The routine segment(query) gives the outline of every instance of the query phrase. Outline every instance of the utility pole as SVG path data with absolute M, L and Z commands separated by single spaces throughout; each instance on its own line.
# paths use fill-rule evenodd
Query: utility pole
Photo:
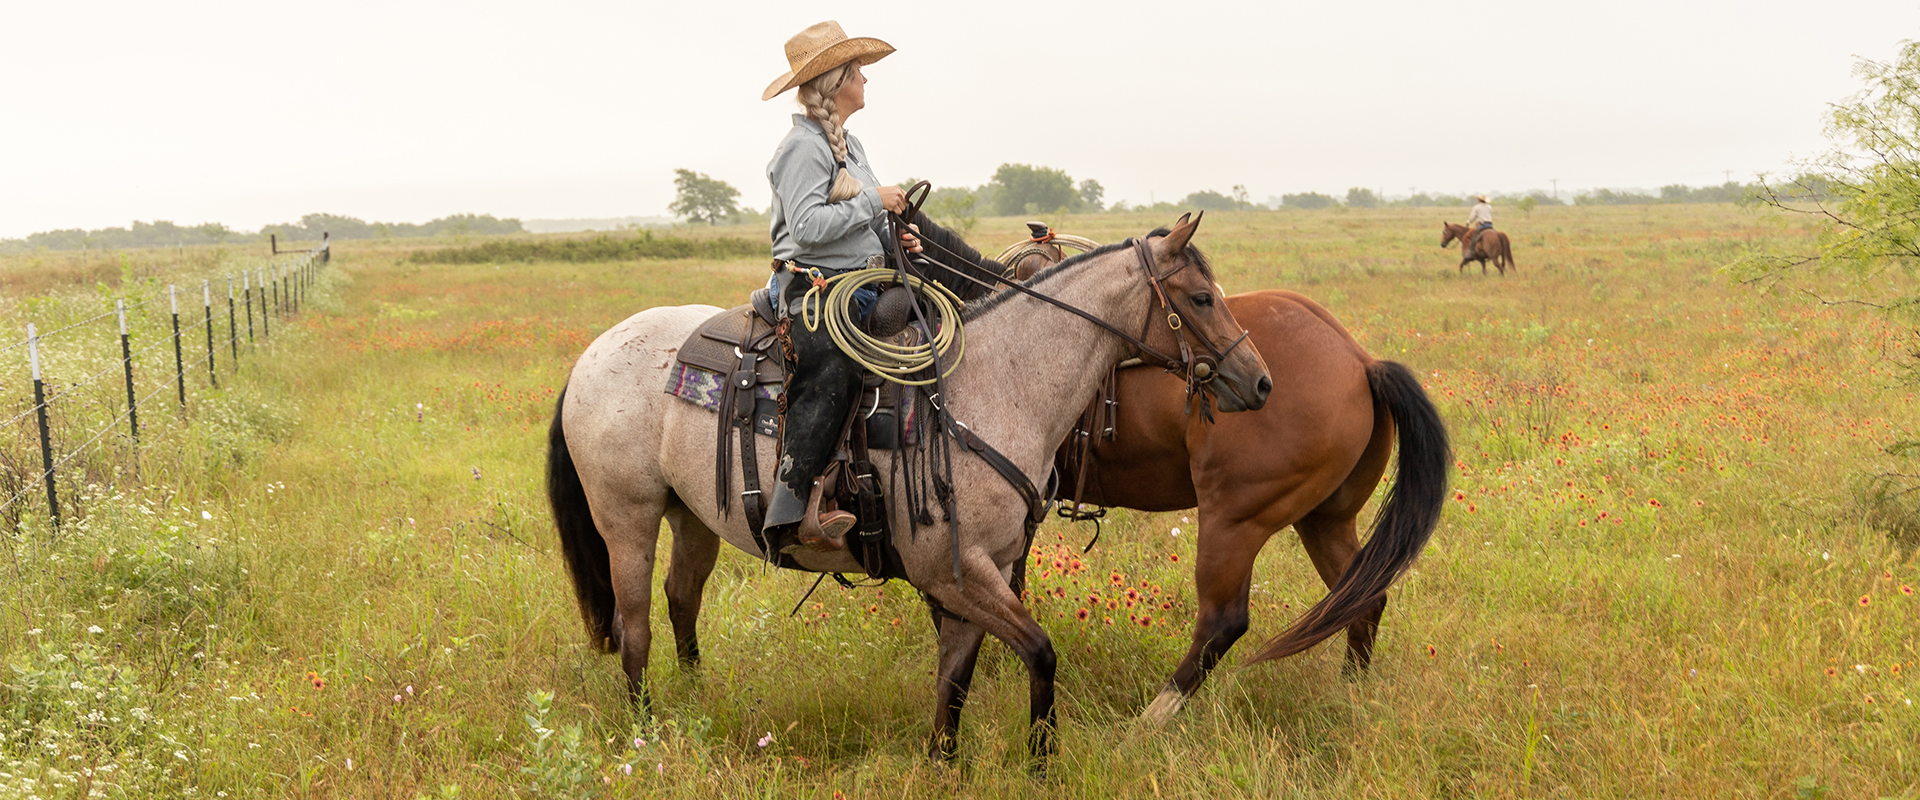
M 1731 170 L 1722 170 L 1726 177 L 1725 183 L 1732 183 L 1731 178 Z
M 1559 199 L 1557 189 L 1558 178 L 1551 178 L 1550 181 L 1553 187 L 1553 196 L 1556 201 Z

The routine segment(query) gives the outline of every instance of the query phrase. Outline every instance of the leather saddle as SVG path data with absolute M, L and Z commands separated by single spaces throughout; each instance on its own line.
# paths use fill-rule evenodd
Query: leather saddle
M 697 327 L 677 351 L 677 362 L 716 374 L 728 379 L 719 408 L 722 418 L 749 412 L 734 405 L 752 402 L 751 425 L 760 435 L 779 436 L 780 401 L 757 395 L 764 394 L 779 395 L 779 390 L 760 392 L 760 386 L 783 387 L 787 373 L 786 358 L 775 335 L 776 313 L 769 291 L 763 288 L 753 291 L 749 303 L 719 313 Z M 862 391 L 856 406 L 867 430 L 867 447 L 875 449 L 897 449 L 899 436 L 896 418 L 900 392 L 871 373 L 864 375 Z
M 776 565 L 798 567 L 785 556 L 774 555 L 774 544 L 761 539 L 766 503 L 759 484 L 757 435 L 780 436 L 784 406 L 782 392 L 788 371 L 787 357 L 780 344 L 775 306 L 767 288 L 752 292 L 751 302 L 719 313 L 697 327 L 678 350 L 676 360 L 686 366 L 720 375 L 724 380 L 719 399 L 715 458 L 716 502 L 723 516 L 731 515 L 731 467 L 736 438 L 743 480 L 741 503 L 754 536 Z M 856 558 L 876 577 L 903 577 L 898 555 L 885 540 L 888 517 L 875 473 L 865 454 L 871 449 L 899 449 L 902 441 L 911 446 L 921 434 L 901 421 L 903 398 L 910 398 L 900 387 L 867 373 L 854 409 L 856 423 L 838 447 L 836 461 L 824 476 L 841 506 L 858 512 Z M 904 328 L 905 311 L 889 311 L 888 318 L 899 318 Z M 901 301 L 888 297 L 879 304 L 890 309 Z M 868 319 L 870 330 L 879 315 L 878 311 Z

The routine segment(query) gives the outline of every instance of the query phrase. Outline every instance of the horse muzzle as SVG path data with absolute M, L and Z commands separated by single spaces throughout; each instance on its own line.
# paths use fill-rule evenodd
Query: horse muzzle
M 1230 355 L 1225 364 L 1215 367 L 1204 361 L 1194 364 L 1194 378 L 1214 394 L 1216 408 L 1223 412 L 1254 411 L 1263 407 L 1272 390 L 1272 382 L 1263 360 L 1249 348 Z M 1208 374 L 1201 374 L 1203 367 Z

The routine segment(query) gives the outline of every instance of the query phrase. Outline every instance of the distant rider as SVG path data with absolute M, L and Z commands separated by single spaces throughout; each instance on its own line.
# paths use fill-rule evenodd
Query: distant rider
M 1467 240 L 1467 249 L 1472 252 L 1477 240 L 1483 232 L 1493 227 L 1492 214 L 1492 207 L 1486 195 L 1475 195 L 1476 204 L 1471 208 L 1466 224 L 1469 230 L 1469 236 Z

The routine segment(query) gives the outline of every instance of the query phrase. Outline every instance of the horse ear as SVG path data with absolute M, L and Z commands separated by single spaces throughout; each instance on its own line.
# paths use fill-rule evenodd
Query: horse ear
M 1164 245 L 1168 252 L 1176 253 L 1184 251 L 1204 215 L 1204 209 L 1198 215 L 1184 214 L 1176 222 L 1174 227 L 1165 238 Z

